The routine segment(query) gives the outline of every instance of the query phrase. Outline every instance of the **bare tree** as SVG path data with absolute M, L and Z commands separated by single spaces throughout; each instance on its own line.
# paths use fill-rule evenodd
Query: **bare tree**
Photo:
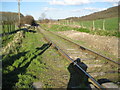
M 46 18 L 46 14 L 43 12 L 39 18 L 39 20 L 40 22 Z

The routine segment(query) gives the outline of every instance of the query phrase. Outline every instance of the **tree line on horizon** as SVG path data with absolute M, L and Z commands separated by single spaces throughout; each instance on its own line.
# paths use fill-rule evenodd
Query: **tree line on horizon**
M 9 33 L 18 29 L 25 24 L 28 24 L 32 26 L 36 25 L 36 21 L 35 21 L 33 16 L 29 15 L 24 16 L 23 14 L 20 14 L 20 22 L 19 24 L 18 13 L 10 12 L 0 12 L 0 27 L 2 27 L 2 31 L 1 29 L 0 34 L 2 34 Z
M 18 18 L 18 13 L 10 12 L 0 12 L 0 24 L 4 25 L 5 23 L 5 25 L 10 24 L 16 24 L 17 26 L 18 22 L 19 19 Z M 34 17 L 30 15 L 23 16 L 25 15 L 21 14 L 20 15 L 20 22 L 21 26 L 23 24 L 28 24 L 33 25 L 35 22 Z

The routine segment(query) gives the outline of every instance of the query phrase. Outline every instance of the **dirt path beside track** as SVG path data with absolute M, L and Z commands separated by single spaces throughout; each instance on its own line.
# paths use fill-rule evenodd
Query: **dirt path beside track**
M 70 31 L 59 31 L 58 33 L 62 35 L 66 35 L 65 36 L 70 38 L 74 40 L 78 40 L 86 43 L 84 44 L 88 47 L 98 49 L 101 51 L 104 51 L 110 53 L 110 54 L 116 56 L 114 57 L 118 57 L 118 38 L 113 36 L 112 37 L 106 36 L 92 35 L 88 33 L 80 32 L 72 30 Z

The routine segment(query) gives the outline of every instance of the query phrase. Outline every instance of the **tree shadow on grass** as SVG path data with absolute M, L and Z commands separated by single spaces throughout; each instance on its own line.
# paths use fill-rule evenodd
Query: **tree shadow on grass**
M 17 33 L 18 31 L 22 31 L 35 33 L 37 32 L 33 30 L 28 30 L 27 28 L 23 28 L 21 29 L 20 29 L 10 32 L 2 34 L 0 34 L 0 37 L 13 34 Z
M 26 28 L 24 28 L 20 30 L 27 32 L 29 32 L 36 33 L 36 31 L 32 30 L 29 29 L 29 30 Z
M 74 66 L 74 63 L 71 63 L 68 68 L 68 70 L 70 73 L 70 78 L 67 88 L 67 90 L 75 90 L 73 89 L 77 90 L 81 90 L 79 89 L 84 90 L 84 89 L 87 90 L 91 90 L 90 86 L 89 85 L 88 77 L 79 69 L 78 68 L 75 64 Z M 78 63 L 77 64 L 81 67 L 86 71 L 87 70 L 87 66 L 83 63 L 79 61 L 80 59 L 79 58 L 76 60 L 74 61 Z
M 27 54 L 29 51 L 25 52 L 21 52 L 17 54 L 11 56 L 9 55 L 2 60 L 2 64 L 3 62 L 2 66 L 3 68 L 13 64 L 15 60 L 20 59 L 23 55 L 24 57 L 26 53 Z
M 42 45 L 42 47 L 38 48 L 37 47 L 35 52 L 38 52 L 39 50 L 43 50 L 42 51 L 38 53 L 39 54 L 32 56 L 34 57 L 29 58 L 25 58 L 22 62 L 23 63 L 19 63 L 18 67 L 14 69 L 15 70 L 8 72 L 10 73 L 4 74 L 3 72 L 2 76 L 3 82 L 3 86 L 2 84 L 3 89 L 10 88 L 8 89 L 12 89 L 18 81 L 19 79 L 18 75 L 21 74 L 25 74 L 26 72 L 26 70 L 34 59 L 38 56 L 44 53 L 51 45 L 52 44 L 46 44 Z M 25 65 L 21 67 L 20 68 L 21 64 L 25 63 Z M 27 63 L 24 62 L 27 60 Z

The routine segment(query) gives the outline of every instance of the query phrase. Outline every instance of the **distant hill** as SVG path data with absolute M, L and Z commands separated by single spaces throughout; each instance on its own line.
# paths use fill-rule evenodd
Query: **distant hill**
M 120 6 L 118 7 L 119 6 L 114 6 L 116 7 L 109 8 L 106 10 L 105 10 L 98 12 L 92 13 L 92 14 L 80 17 L 73 17 L 67 18 L 65 19 L 70 20 L 79 21 L 77 20 L 82 21 L 87 21 L 99 19 L 104 19 L 109 18 L 118 17 L 118 9 L 120 13 L 120 9 L 117 8 L 120 8 Z
M 12 12 L 0 12 L 0 21 L 3 21 L 10 22 L 18 20 L 18 13 Z M 21 16 L 22 17 L 24 17 L 22 13 Z

